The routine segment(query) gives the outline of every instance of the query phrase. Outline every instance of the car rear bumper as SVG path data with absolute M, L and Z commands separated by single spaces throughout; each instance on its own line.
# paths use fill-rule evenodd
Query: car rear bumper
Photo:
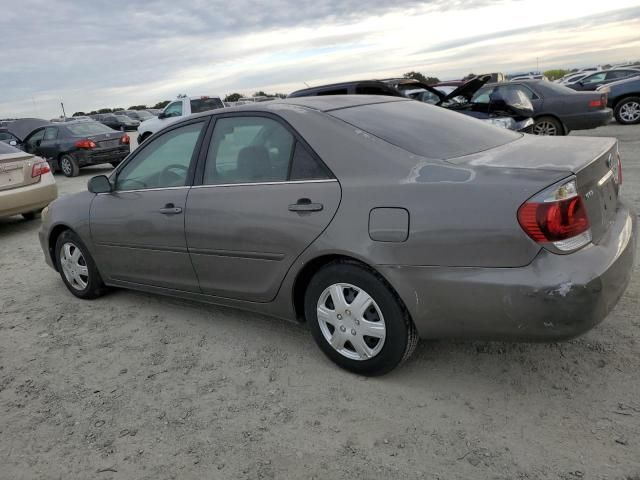
M 379 271 L 394 286 L 410 312 L 422 338 L 469 337 L 500 339 L 547 340 L 571 338 L 587 331 L 604 319 L 622 296 L 631 278 L 637 239 L 637 216 L 621 202 L 614 223 L 598 244 L 592 244 L 572 254 L 558 255 L 542 250 L 530 265 L 519 268 L 479 268 L 378 266 Z
M 107 149 L 81 150 L 74 153 L 74 157 L 78 160 L 79 166 L 95 165 L 104 163 L 121 162 L 130 152 L 130 147 L 125 145 L 120 147 Z
M 569 130 L 580 130 L 596 128 L 607 124 L 612 120 L 613 116 L 612 110 L 608 108 L 598 110 L 591 112 L 569 115 L 562 117 L 563 122 Z
M 41 176 L 41 180 L 37 183 L 23 187 L 8 190 L 0 191 L 0 217 L 5 217 L 40 210 L 47 206 L 50 202 L 57 198 L 57 187 L 53 175 L 50 173 Z

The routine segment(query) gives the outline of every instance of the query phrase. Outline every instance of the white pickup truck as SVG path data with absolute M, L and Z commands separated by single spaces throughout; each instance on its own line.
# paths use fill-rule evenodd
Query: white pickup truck
M 180 96 L 175 100 L 170 102 L 158 116 L 142 122 L 138 128 L 138 144 L 140 144 L 152 135 L 166 126 L 192 114 L 225 107 L 219 96 L 198 96 L 194 97 Z

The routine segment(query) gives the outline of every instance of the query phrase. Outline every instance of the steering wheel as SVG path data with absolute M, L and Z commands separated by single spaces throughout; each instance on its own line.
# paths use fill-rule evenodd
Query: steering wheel
M 174 183 L 180 183 L 184 184 L 184 180 L 186 179 L 189 168 L 186 166 L 179 164 L 171 164 L 164 168 L 160 173 L 158 178 L 161 185 L 168 186 L 181 186 Z M 184 175 L 180 173 L 176 173 L 176 170 L 180 170 L 184 172 Z

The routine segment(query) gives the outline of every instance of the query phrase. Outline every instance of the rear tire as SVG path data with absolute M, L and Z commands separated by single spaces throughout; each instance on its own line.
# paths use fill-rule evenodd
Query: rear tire
M 547 116 L 543 116 L 536 119 L 533 128 L 532 133 L 536 135 L 547 136 L 560 136 L 565 135 L 564 127 L 563 127 L 562 123 L 553 117 Z
M 614 108 L 614 115 L 617 122 L 623 125 L 631 125 L 640 123 L 640 97 L 629 97 L 620 101 Z
M 57 268 L 63 281 L 71 293 L 78 298 L 87 299 L 94 299 L 103 295 L 108 290 L 104 284 L 93 259 L 85 245 L 78 236 L 70 230 L 65 230 L 57 239 L 55 249 L 55 260 Z
M 79 175 L 80 168 L 78 162 L 72 155 L 66 154 L 61 156 L 58 163 L 61 171 L 65 176 L 70 177 L 75 177 Z
M 360 264 L 342 261 L 329 264 L 316 273 L 306 289 L 304 301 L 305 317 L 315 341 L 323 352 L 338 366 L 358 374 L 373 376 L 385 374 L 400 365 L 413 353 L 418 341 L 418 335 L 412 320 L 398 296 L 382 277 Z

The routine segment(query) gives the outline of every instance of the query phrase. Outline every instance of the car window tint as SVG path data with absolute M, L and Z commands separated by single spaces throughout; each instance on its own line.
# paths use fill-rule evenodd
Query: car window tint
M 299 142 L 296 142 L 293 159 L 292 160 L 290 175 L 290 180 L 318 180 L 332 178 L 325 166 L 314 158 L 309 152 L 304 145 Z
M 50 127 L 45 129 L 43 140 L 54 140 L 57 138 L 58 134 L 58 129 L 54 127 Z
M 212 110 L 225 107 L 219 98 L 215 97 L 203 97 L 199 99 L 194 99 L 190 100 L 191 110 L 192 113 L 198 113 L 210 110 Z
M 447 159 L 467 155 L 497 147 L 519 139 L 523 135 L 506 129 L 499 129 L 460 113 L 414 101 L 408 100 L 358 106 L 331 111 L 329 114 L 346 122 L 357 128 L 374 135 L 409 152 L 429 158 Z
M 205 122 L 199 122 L 175 129 L 158 136 L 142 147 L 141 151 L 119 172 L 116 182 L 116 190 L 120 191 L 185 186 L 188 176 L 189 169 L 198 139 Z
M 325 90 L 317 92 L 318 97 L 319 96 L 336 95 L 347 95 L 349 91 L 345 88 L 341 88 L 337 89 Z
M 600 82 L 604 80 L 606 75 L 605 73 L 598 73 L 585 78 L 582 82 L 586 84 L 596 83 Z
M 28 138 L 26 142 L 27 146 L 27 148 L 26 148 L 28 152 L 32 153 L 34 148 L 36 148 L 36 143 L 41 140 L 43 139 L 45 131 L 46 130 L 42 129 L 33 134 Z
M 283 181 L 287 179 L 294 139 L 292 135 L 285 127 L 275 120 L 264 117 L 232 117 L 217 120 L 209 149 L 204 175 L 204 184 L 226 184 Z
M 381 87 L 368 85 L 357 85 L 355 92 L 356 94 L 371 95 L 384 95 L 397 96 L 390 92 L 390 90 Z
M 102 134 L 107 133 L 111 133 L 114 131 L 112 129 L 98 122 L 94 121 L 88 121 L 79 123 L 66 125 L 66 128 L 71 132 L 73 136 L 81 137 Z
M 165 116 L 181 116 L 182 114 L 182 101 L 177 101 L 179 102 L 174 102 L 168 105 L 164 112 Z

